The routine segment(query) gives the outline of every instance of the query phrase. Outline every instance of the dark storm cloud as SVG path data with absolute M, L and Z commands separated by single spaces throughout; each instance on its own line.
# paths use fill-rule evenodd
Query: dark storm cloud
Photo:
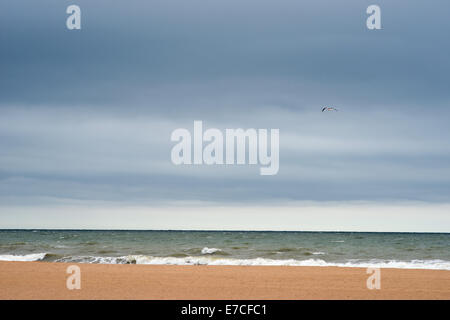
M 448 84 L 450 45 L 447 39 L 450 29 L 448 1 L 421 2 L 381 1 L 383 30 L 370 31 L 365 28 L 366 9 L 370 1 L 129 1 L 76 1 L 82 11 L 82 31 L 70 31 L 65 28 L 65 9 L 72 1 L 7 1 L 0 3 L 0 108 L 2 115 L 0 122 L 0 195 L 3 202 L 47 201 L 51 199 L 99 200 L 150 203 L 190 200 L 245 203 L 263 201 L 306 200 L 411 200 L 448 201 L 450 187 L 448 109 L 450 98 Z M 192 121 L 204 119 L 206 127 L 229 128 L 279 128 L 281 133 L 281 161 L 279 174 L 270 178 L 259 176 L 257 167 L 174 167 L 170 161 L 170 131 L 180 127 L 192 128 Z M 320 107 L 326 104 L 336 105 L 342 109 L 339 114 L 320 114 Z

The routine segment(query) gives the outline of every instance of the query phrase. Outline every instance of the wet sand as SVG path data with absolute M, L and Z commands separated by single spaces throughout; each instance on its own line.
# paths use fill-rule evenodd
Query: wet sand
M 261 266 L 180 266 L 77 264 L 81 271 L 81 290 L 68 290 L 66 286 L 67 279 L 70 275 L 66 273 L 67 266 L 74 264 L 38 262 L 0 262 L 0 299 L 227 299 L 403 299 L 450 299 L 450 271 L 440 270 L 394 269 L 381 269 L 381 290 L 368 290 L 366 283 L 369 276 L 364 268 Z

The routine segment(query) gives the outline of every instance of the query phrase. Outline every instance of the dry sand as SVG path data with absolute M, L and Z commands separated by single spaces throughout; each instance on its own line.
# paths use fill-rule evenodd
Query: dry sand
M 66 285 L 67 274 L 65 269 L 70 265 L 65 263 L 27 262 L 0 262 L 0 299 L 408 299 L 450 299 L 450 271 L 432 270 L 381 269 L 381 290 L 368 290 L 365 283 L 369 276 L 364 268 L 261 266 L 166 266 L 77 264 L 81 269 L 81 290 L 67 290 Z

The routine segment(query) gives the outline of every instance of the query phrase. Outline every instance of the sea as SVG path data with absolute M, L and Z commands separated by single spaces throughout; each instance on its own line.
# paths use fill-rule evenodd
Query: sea
M 450 233 L 376 233 L 354 232 L 282 232 L 248 231 L 138 231 L 116 230 L 0 230 L 0 261 L 42 261 L 111 264 L 187 265 L 312 266 L 365 267 L 450 270 Z

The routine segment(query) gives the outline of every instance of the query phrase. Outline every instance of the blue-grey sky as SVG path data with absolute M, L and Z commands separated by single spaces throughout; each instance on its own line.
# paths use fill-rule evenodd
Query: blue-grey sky
M 333 203 L 366 203 L 366 207 L 396 203 L 419 203 L 441 208 L 450 202 L 450 62 L 449 21 L 450 3 L 446 1 L 356 1 L 235 0 L 219 1 L 193 0 L 124 1 L 88 0 L 67 1 L 55 0 L 21 1 L 4 0 L 0 4 L 0 202 L 4 222 L 0 227 L 19 227 L 33 220 L 32 226 L 53 226 L 38 221 L 48 221 L 44 208 L 51 206 L 107 206 L 111 208 L 126 206 L 149 208 L 190 205 L 202 206 L 267 207 L 309 202 L 328 207 Z M 205 128 L 280 128 L 280 170 L 277 176 L 259 176 L 259 166 L 174 166 L 170 160 L 170 133 L 178 127 L 192 129 L 194 120 L 202 120 Z M 81 30 L 66 30 L 66 7 L 72 4 L 80 5 L 82 14 Z M 382 30 L 367 30 L 366 25 L 366 8 L 373 3 L 380 5 Z M 450 231 L 448 216 L 429 229 Z M 323 105 L 334 105 L 341 110 L 335 113 L 320 113 Z M 143 227 L 160 226 L 155 218 Z M 118 214 L 116 227 L 121 227 Z

